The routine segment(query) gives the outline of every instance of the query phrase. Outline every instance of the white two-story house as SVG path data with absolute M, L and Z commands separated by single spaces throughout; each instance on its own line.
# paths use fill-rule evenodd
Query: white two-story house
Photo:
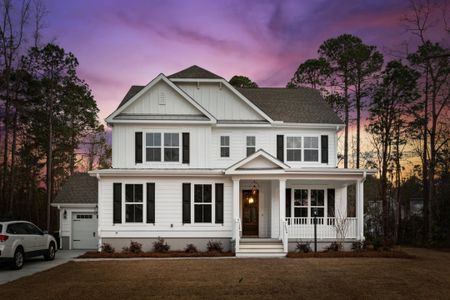
M 270 88 L 236 89 L 221 77 L 199 67 L 194 66 L 168 76 L 161 74 L 145 86 L 132 86 L 118 107 L 106 120 L 112 131 L 112 168 L 92 171 L 78 177 L 97 187 L 94 199 L 87 204 L 73 202 L 68 195 L 88 185 L 69 181 L 65 198 L 53 204 L 61 209 L 61 234 L 67 247 L 99 246 L 107 242 L 117 249 L 129 245 L 130 240 L 141 242 L 145 250 L 151 250 L 153 242 L 159 237 L 164 238 L 173 250 L 180 250 L 191 242 L 204 251 L 209 240 L 221 241 L 226 250 L 235 251 L 237 256 L 281 256 L 294 249 L 297 241 L 312 241 L 314 237 L 314 216 L 317 221 L 317 237 L 322 246 L 337 240 L 348 242 L 364 239 L 363 226 L 363 185 L 365 178 L 373 171 L 337 168 L 337 133 L 345 126 L 316 90 L 305 88 L 292 89 Z M 356 216 L 347 217 L 347 189 L 348 185 L 356 185 Z

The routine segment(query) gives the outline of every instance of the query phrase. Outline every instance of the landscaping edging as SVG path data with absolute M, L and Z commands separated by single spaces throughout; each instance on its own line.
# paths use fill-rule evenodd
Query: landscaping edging
M 341 251 L 315 252 L 304 253 L 294 252 L 289 252 L 287 255 L 288 258 L 359 258 L 357 257 L 366 258 L 404 258 L 411 259 L 416 257 L 403 251 L 396 250 L 390 251 L 378 251 L 372 250 L 374 251 L 355 251 L 349 252 Z
M 204 252 L 188 253 L 181 251 L 157 252 L 128 253 L 107 253 L 91 251 L 85 253 L 76 258 L 81 259 L 120 259 L 143 258 L 200 258 L 223 257 L 233 257 L 235 253 L 229 252 Z

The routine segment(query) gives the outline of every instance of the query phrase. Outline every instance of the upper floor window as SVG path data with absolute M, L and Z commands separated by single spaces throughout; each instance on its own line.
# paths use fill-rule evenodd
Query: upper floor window
M 301 153 L 302 151 L 301 147 L 302 143 L 301 137 L 289 137 L 288 135 L 287 140 L 287 145 L 286 149 L 287 153 L 287 161 L 301 161 L 301 157 L 302 157 Z
M 194 184 L 194 219 L 196 223 L 212 223 L 212 184 Z
M 246 155 L 249 156 L 256 152 L 256 137 L 254 136 L 247 136 L 246 139 Z
M 171 162 L 178 162 L 180 159 L 180 133 L 146 133 L 146 161 L 151 162 L 158 162 L 162 161 Z
M 228 136 L 221 136 L 220 139 L 220 156 L 223 157 L 229 157 L 230 155 L 230 137 Z
M 319 146 L 318 137 L 304 137 L 304 160 L 307 161 L 311 161 L 315 162 L 319 160 Z
M 125 222 L 130 223 L 143 222 L 143 184 L 125 184 Z
M 287 144 L 286 149 L 286 161 L 302 162 L 300 161 L 309 162 L 319 162 L 319 137 L 315 136 L 307 136 L 303 137 L 297 136 L 288 136 L 286 139 Z
M 175 161 L 175 162 L 179 161 L 179 134 L 177 133 L 165 133 L 164 136 L 164 161 Z
M 161 161 L 161 133 L 147 133 L 146 136 L 146 161 Z

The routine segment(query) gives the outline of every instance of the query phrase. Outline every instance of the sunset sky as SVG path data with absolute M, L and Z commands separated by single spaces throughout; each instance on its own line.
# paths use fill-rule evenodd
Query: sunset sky
M 73 1 L 45 0 L 45 4 L 49 12 L 46 18 L 46 27 L 43 33 L 46 40 L 54 40 L 68 51 L 74 52 L 80 63 L 79 76 L 87 81 L 93 91 L 100 109 L 101 121 L 114 110 L 131 84 L 146 84 L 159 73 L 170 74 L 192 65 L 197 64 L 228 79 L 235 74 L 247 75 L 261 86 L 285 86 L 300 63 L 308 58 L 315 57 L 319 45 L 326 39 L 346 32 L 360 36 L 365 43 L 376 45 L 390 59 L 395 51 L 406 49 L 405 43 L 414 44 L 413 36 L 407 32 L 402 20 L 409 6 L 408 0 L 382 1 L 378 0 L 370 1 L 205 1 L 125 1 L 97 0 Z

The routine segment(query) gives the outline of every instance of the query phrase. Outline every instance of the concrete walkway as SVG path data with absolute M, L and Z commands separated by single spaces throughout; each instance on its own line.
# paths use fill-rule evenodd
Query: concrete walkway
M 21 270 L 11 270 L 7 264 L 0 265 L 0 285 L 27 276 L 56 267 L 57 266 L 65 263 L 82 254 L 87 251 L 71 250 L 59 250 L 56 254 L 55 260 L 51 261 L 45 261 L 42 256 L 26 260 L 24 265 Z

